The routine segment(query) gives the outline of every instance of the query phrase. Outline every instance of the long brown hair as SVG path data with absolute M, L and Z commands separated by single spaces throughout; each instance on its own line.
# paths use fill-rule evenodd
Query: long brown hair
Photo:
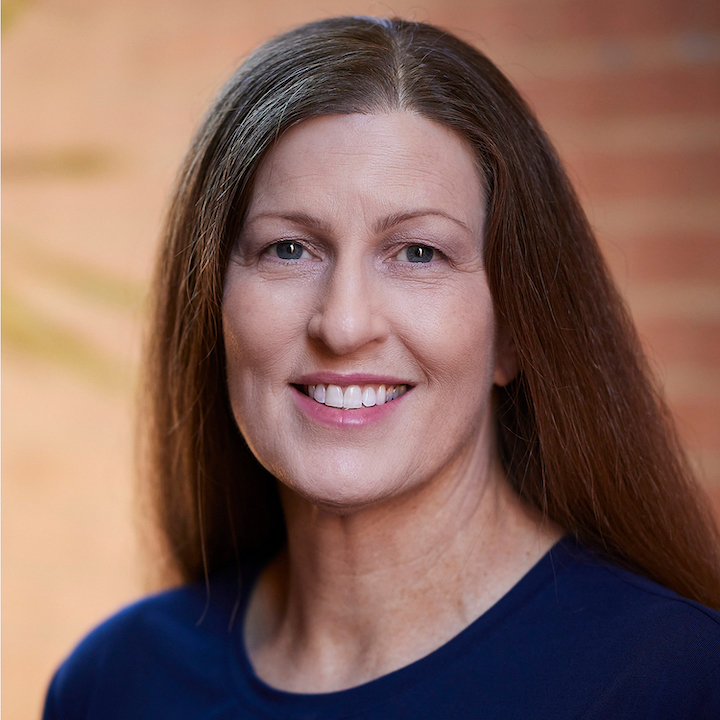
M 365 18 L 337 18 L 305 25 L 272 40 L 251 55 L 226 85 L 206 117 L 186 157 L 170 210 L 155 283 L 155 310 L 148 360 L 150 455 L 156 505 L 172 562 L 184 580 L 194 580 L 228 563 L 256 553 L 270 553 L 284 544 L 285 529 L 275 481 L 252 455 L 236 427 L 229 406 L 220 320 L 223 280 L 231 244 L 242 221 L 258 165 L 273 142 L 289 128 L 307 118 L 330 113 L 414 112 L 454 130 L 474 148 L 488 187 L 485 263 L 497 314 L 510 330 L 519 355 L 520 373 L 507 388 L 495 388 L 501 458 L 518 493 L 575 537 L 620 563 L 688 597 L 720 608 L 717 532 L 702 504 L 667 410 L 649 374 L 632 322 L 612 283 L 585 216 L 554 151 L 528 106 L 498 69 L 478 51 L 451 35 L 427 24 Z

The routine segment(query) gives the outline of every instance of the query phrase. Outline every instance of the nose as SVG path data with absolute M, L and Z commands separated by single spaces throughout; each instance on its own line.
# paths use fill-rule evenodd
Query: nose
M 372 280 L 372 271 L 355 258 L 348 258 L 338 262 L 320 291 L 317 308 L 308 325 L 308 333 L 311 338 L 321 341 L 333 354 L 340 356 L 350 354 L 367 345 L 385 340 L 388 334 L 388 324 L 377 289 Z

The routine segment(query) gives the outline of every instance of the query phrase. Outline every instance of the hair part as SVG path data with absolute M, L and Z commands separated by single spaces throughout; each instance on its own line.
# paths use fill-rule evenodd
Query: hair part
M 196 135 L 179 174 L 156 273 L 154 320 L 148 348 L 147 377 L 150 470 L 158 515 L 173 565 L 184 580 L 193 580 L 246 556 L 274 553 L 285 541 L 285 527 L 275 479 L 253 457 L 235 424 L 228 398 L 221 324 L 223 281 L 230 251 L 244 217 L 258 165 L 277 138 L 301 121 L 318 115 L 411 111 L 455 131 L 474 151 L 486 183 L 488 200 L 484 254 L 487 275 L 498 318 L 509 330 L 518 353 L 520 373 L 507 387 L 495 389 L 500 453 L 512 484 L 521 496 L 578 539 L 625 566 L 704 604 L 720 608 L 720 584 L 717 531 L 702 502 L 667 409 L 649 373 L 633 324 L 609 276 L 589 224 L 553 148 L 526 103 L 500 71 L 481 53 L 448 33 L 426 24 L 374 18 L 335 18 L 301 26 L 268 42 L 251 55 L 224 87 Z

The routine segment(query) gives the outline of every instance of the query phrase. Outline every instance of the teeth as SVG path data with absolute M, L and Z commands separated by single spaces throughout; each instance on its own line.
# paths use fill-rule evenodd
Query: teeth
M 324 404 L 331 407 L 342 408 L 344 398 L 342 389 L 336 385 L 327 385 L 325 400 Z
M 344 393 L 343 406 L 346 409 L 356 409 L 362 407 L 362 395 L 361 388 L 356 385 L 347 387 Z
M 376 392 L 374 388 L 370 386 L 365 388 L 362 394 L 362 402 L 363 406 L 368 407 L 374 406 L 376 403 Z
M 306 387 L 307 394 L 317 402 L 330 407 L 348 409 L 358 409 L 362 407 L 370 407 L 385 404 L 403 395 L 408 389 L 408 385 L 384 386 L 363 386 L 353 385 L 343 388 L 337 385 L 325 385 L 319 384 Z

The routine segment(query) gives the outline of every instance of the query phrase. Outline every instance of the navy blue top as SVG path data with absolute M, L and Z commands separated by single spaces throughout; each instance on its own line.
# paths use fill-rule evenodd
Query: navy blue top
M 618 719 L 720 718 L 720 614 L 617 567 L 564 538 L 498 602 L 456 637 L 424 658 L 376 680 L 348 690 L 323 694 L 293 694 L 272 689 L 255 675 L 246 654 L 240 629 L 253 575 L 247 572 L 241 593 L 235 572 L 221 575 L 211 580 L 209 601 L 204 584 L 185 586 L 141 601 L 121 611 L 89 634 L 58 670 L 48 691 L 44 720 L 117 719 L 230 720 L 251 719 L 336 720 L 343 718 L 399 719 L 490 718 L 533 720 L 575 718 Z

